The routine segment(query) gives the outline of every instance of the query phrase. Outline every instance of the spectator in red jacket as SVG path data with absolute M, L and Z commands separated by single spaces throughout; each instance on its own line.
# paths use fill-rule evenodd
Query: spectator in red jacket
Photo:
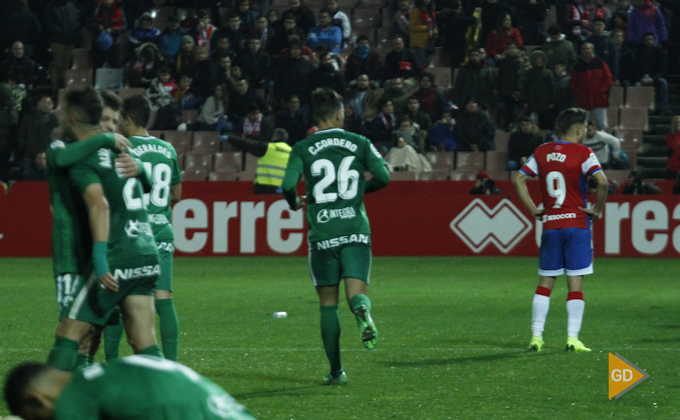
M 666 179 L 676 179 L 680 171 L 680 115 L 677 116 L 673 117 L 671 127 L 671 132 L 667 134 L 667 144 L 669 148 L 670 155 L 667 161 L 667 166 Z
M 124 12 L 115 0 L 102 0 L 97 3 L 95 10 L 88 23 L 88 28 L 94 33 L 94 41 L 92 51 L 93 59 L 95 68 L 103 67 L 103 62 L 108 62 L 110 66 L 114 68 L 121 67 L 119 55 L 120 47 L 119 37 L 123 32 L 127 30 L 127 22 Z
M 581 46 L 581 56 L 574 68 L 571 76 L 570 87 L 576 99 L 577 106 L 590 111 L 591 117 L 597 121 L 597 126 L 603 129 L 608 128 L 606 109 L 608 106 L 608 91 L 612 84 L 612 75 L 606 63 L 601 59 L 595 56 L 593 43 L 585 42 Z
M 438 86 L 434 84 L 434 75 L 426 72 L 421 75 L 419 79 L 419 89 L 412 95 L 418 99 L 418 100 L 422 109 L 430 116 L 431 120 L 435 121 L 440 119 L 446 102 L 442 94 L 439 90 Z
M 511 15 L 506 13 L 499 15 L 498 24 L 496 29 L 490 31 L 487 37 L 485 46 L 488 56 L 487 63 L 492 66 L 495 66 L 496 60 L 500 60 L 505 52 L 508 42 L 513 41 L 517 44 L 518 47 L 523 47 L 523 41 L 519 30 L 513 27 Z

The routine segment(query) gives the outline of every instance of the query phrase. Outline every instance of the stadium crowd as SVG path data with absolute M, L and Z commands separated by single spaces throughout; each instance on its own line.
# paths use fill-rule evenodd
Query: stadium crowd
M 291 146 L 315 130 L 309 107 L 310 92 L 319 87 L 332 88 L 345 98 L 345 129 L 368 137 L 386 157 L 393 170 L 426 171 L 433 169 L 423 153 L 435 151 L 495 151 L 498 131 L 512 132 L 507 143 L 508 157 L 499 170 L 515 171 L 540 143 L 551 139 L 556 116 L 567 107 L 578 106 L 591 111 L 592 128 L 586 141 L 606 168 L 627 169 L 625 154 L 607 119 L 610 87 L 653 86 L 656 91 L 656 113 L 668 115 L 667 69 L 680 63 L 680 5 L 675 0 L 366 0 L 280 0 L 186 1 L 48 0 L 15 0 L 3 3 L 0 20 L 0 48 L 5 55 L 0 64 L 0 181 L 44 179 L 44 150 L 58 125 L 58 94 L 71 83 L 93 83 L 93 70 L 81 80 L 72 80 L 68 69 L 122 69 L 123 79 L 103 86 L 101 80 L 94 81 L 97 88 L 145 92 L 154 109 L 152 131 L 210 131 L 219 133 L 223 150 L 238 150 L 244 138 L 269 142 L 276 131 Z M 668 177 L 674 179 L 680 169 L 676 123 L 668 137 L 669 152 Z M 668 23 L 662 12 L 673 13 Z

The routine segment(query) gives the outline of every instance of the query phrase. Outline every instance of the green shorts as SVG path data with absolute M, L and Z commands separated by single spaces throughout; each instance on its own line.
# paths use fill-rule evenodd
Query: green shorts
M 71 299 L 67 297 L 72 294 L 75 286 L 84 283 L 83 278 L 80 274 L 74 273 L 63 273 L 56 276 L 55 279 L 57 291 L 57 299 L 59 307 L 59 317 L 63 317 L 64 302 Z M 105 325 L 119 325 L 121 314 L 119 308 L 116 306 Z
M 339 284 L 341 279 L 349 277 L 358 279 L 369 283 L 372 257 L 370 243 L 368 245 L 360 244 L 343 244 L 323 248 L 318 245 L 329 242 L 326 241 L 310 242 L 309 259 L 310 272 L 314 286 L 333 286 Z
M 174 247 L 172 241 L 161 241 L 156 243 L 159 254 L 159 264 L 161 269 L 161 273 L 158 278 L 156 285 L 156 290 L 163 290 L 172 292 L 173 276 L 173 259 Z
M 108 291 L 101 287 L 91 267 L 86 271 L 87 275 L 81 277 L 63 303 L 62 315 L 68 318 L 87 322 L 97 325 L 107 325 L 107 321 L 111 320 L 120 303 L 129 295 L 144 295 L 153 296 L 156 282 L 160 272 L 159 260 L 157 255 L 147 255 L 116 261 L 109 263 L 110 271 L 119 283 L 119 291 L 114 293 Z

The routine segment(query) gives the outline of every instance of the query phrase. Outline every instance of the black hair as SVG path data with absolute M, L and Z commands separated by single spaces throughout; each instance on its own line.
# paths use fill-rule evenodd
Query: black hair
M 566 67 L 566 62 L 563 60 L 555 60 L 553 64 L 553 68 L 558 65 L 561 65 Z
M 149 121 L 151 113 L 151 107 L 147 98 L 143 95 L 139 94 L 126 98 L 123 102 L 123 107 L 121 111 L 121 116 L 124 118 L 130 117 L 135 126 L 142 127 L 146 127 Z
M 561 33 L 561 27 L 557 25 L 553 25 L 549 27 L 547 31 L 548 35 L 560 35 Z
M 434 76 L 432 73 L 426 72 L 422 72 L 418 79 L 419 81 L 423 79 L 422 78 L 426 77 L 427 78 L 430 80 L 431 84 L 434 84 L 435 80 Z
M 330 9 L 326 8 L 321 8 L 317 14 L 317 16 L 323 13 L 324 13 L 328 14 L 332 19 L 333 14 Z
M 28 401 L 27 394 L 29 387 L 33 381 L 42 375 L 49 368 L 45 364 L 34 362 L 25 362 L 15 367 L 10 371 L 5 380 L 4 391 L 4 397 L 8 408 L 11 414 L 24 417 L 24 407 Z
M 525 122 L 528 122 L 533 124 L 533 122 L 530 116 L 528 115 L 520 115 L 522 116 L 518 117 L 517 122 L 518 125 Z
M 332 90 L 327 88 L 316 88 L 311 95 L 311 103 L 314 116 L 317 121 L 327 121 L 332 120 L 336 112 L 344 108 L 342 97 Z
M 256 111 L 261 111 L 260 107 L 255 103 L 249 103 L 246 107 L 246 115 Z
M 117 112 L 122 108 L 123 102 L 121 98 L 114 92 L 110 90 L 102 89 L 98 91 L 101 98 L 104 108 L 108 107 Z
M 656 35 L 652 32 L 650 31 L 645 32 L 642 36 L 642 40 L 643 39 L 648 36 L 651 36 L 655 38 L 653 39 L 656 39 Z
M 291 19 L 297 23 L 297 19 L 294 13 L 290 12 L 285 12 L 282 17 L 281 20 L 282 22 L 286 20 L 287 19 Z
M 158 75 L 166 73 L 171 73 L 171 69 L 170 67 L 166 65 L 161 65 L 163 66 L 160 66 L 157 72 Z
M 606 20 L 602 17 L 597 17 L 593 19 L 593 25 L 596 22 L 601 22 L 605 24 L 606 26 Z
M 556 124 L 556 130 L 559 135 L 563 136 L 569 133 L 574 125 L 583 125 L 587 123 L 588 111 L 581 108 L 568 108 L 560 113 L 557 119 Z
M 104 107 L 101 96 L 94 88 L 86 86 L 76 86 L 69 89 L 66 93 L 64 99 L 64 108 L 66 112 L 74 116 L 79 123 L 94 126 L 99 126 L 101 115 Z
M 356 43 L 358 44 L 362 41 L 369 41 L 370 43 L 369 37 L 365 35 L 361 35 L 357 38 Z

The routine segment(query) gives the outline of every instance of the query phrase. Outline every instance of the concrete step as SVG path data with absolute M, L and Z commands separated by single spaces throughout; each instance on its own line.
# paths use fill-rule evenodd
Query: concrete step
M 637 165 L 647 168 L 666 168 L 667 157 L 638 157 L 637 161 Z
M 673 116 L 671 115 L 663 116 L 655 115 L 651 114 L 653 115 L 649 115 L 649 123 L 652 124 L 665 124 L 670 125 Z
M 666 145 L 666 137 L 665 135 L 653 134 L 649 134 L 645 133 L 643 136 L 643 144 L 658 145 Z
M 641 173 L 643 177 L 644 178 L 648 180 L 651 179 L 664 179 L 666 174 L 666 170 L 664 166 L 664 168 L 655 168 L 643 167 L 645 168 L 640 168 L 638 169 Z
M 663 157 L 668 156 L 668 147 L 664 144 L 653 144 L 643 143 L 642 152 L 638 154 L 638 157 Z

